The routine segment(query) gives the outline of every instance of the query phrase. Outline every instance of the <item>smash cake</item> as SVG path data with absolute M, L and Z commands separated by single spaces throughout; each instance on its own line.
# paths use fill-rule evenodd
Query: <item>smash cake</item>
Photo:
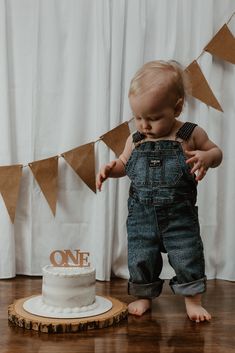
M 96 273 L 95 268 L 91 266 L 88 260 L 89 253 L 78 250 L 56 250 L 51 253 L 50 258 L 51 265 L 47 265 L 42 268 L 42 291 L 40 295 L 33 295 L 29 297 L 17 299 L 13 303 L 8 306 L 8 320 L 15 325 L 27 329 L 47 333 L 73 333 L 90 329 L 104 328 L 119 323 L 121 320 L 126 319 L 128 314 L 127 305 L 115 298 L 96 295 Z
M 43 275 L 42 292 L 41 303 L 44 309 L 53 312 L 62 312 L 67 313 L 74 312 L 74 313 L 87 311 L 97 307 L 95 291 L 95 285 L 96 281 L 95 274 L 95 269 L 91 267 L 55 267 L 52 265 L 47 265 L 42 268 Z
M 96 283 L 96 272 L 94 267 L 90 266 L 90 263 L 82 261 L 82 262 L 76 264 L 72 264 L 67 261 L 59 265 L 54 259 L 52 262 L 52 256 L 50 256 L 51 264 L 43 267 L 42 272 L 43 277 L 42 282 L 42 295 L 32 297 L 24 302 L 23 307 L 26 311 L 35 315 L 54 318 L 77 318 L 98 315 L 112 309 L 112 302 L 103 297 L 97 296 L 95 287 Z M 72 256 L 70 250 L 70 254 L 73 260 L 76 258 Z

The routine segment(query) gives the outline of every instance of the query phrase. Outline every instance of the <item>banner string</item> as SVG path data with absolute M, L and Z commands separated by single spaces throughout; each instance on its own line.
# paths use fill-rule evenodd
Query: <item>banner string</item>
M 196 61 L 198 61 L 200 57 L 204 54 L 205 51 L 204 48 L 195 60 Z M 226 24 L 230 24 L 229 23 L 232 19 L 235 14 L 235 13 L 234 11 L 226 23 Z M 103 140 L 103 136 L 102 136 L 93 142 L 94 144 L 98 142 Z M 58 154 L 55 158 L 59 158 L 63 157 L 63 152 L 62 154 Z M 30 163 L 29 163 L 25 165 L 22 165 L 22 169 L 23 168 L 29 167 Z M 126 122 L 129 123 L 135 118 L 133 117 Z
M 235 13 L 234 11 L 232 15 L 231 15 L 229 19 L 226 23 L 227 24 L 231 21 Z
M 94 143 L 94 144 L 98 142 L 103 140 L 103 137 L 99 137 L 98 139 L 90 143 Z M 66 152 L 59 154 L 53 157 L 56 158 L 60 158 L 64 156 L 62 155 Z M 25 165 L 22 165 L 22 169 L 23 168 L 29 167 L 32 162 L 29 163 Z M 134 118 L 133 116 L 132 118 L 125 122 L 127 122 L 127 123 L 131 122 Z
M 235 64 L 234 55 L 234 50 L 233 52 L 235 42 L 234 41 L 234 35 L 229 33 L 230 32 L 227 26 L 233 18 L 235 14 L 234 11 L 228 20 L 219 31 L 225 31 L 224 37 L 226 37 L 225 43 L 228 48 L 228 57 L 224 56 L 219 52 L 221 54 L 221 58 L 231 63 Z M 38 163 L 47 160 L 53 160 L 54 158 L 53 164 L 53 168 L 55 167 L 57 168 L 55 161 L 58 162 L 58 159 L 62 157 L 65 158 L 67 153 L 72 152 L 82 146 L 80 145 L 68 151 L 55 155 L 51 157 L 31 162 L 24 165 L 22 164 L 14 165 L 23 169 L 24 168 L 29 167 L 32 171 L 34 175 L 34 166 Z M 133 115 L 129 120 L 122 123 L 117 126 L 113 129 L 105 133 L 94 141 L 86 144 L 94 146 L 98 142 L 103 141 L 108 147 L 112 149 L 109 144 L 106 140 L 106 136 L 111 135 L 112 140 L 112 136 L 111 134 L 112 130 L 116 130 L 123 125 L 129 126 L 127 125 L 135 119 Z M 210 55 L 216 55 L 216 51 L 210 50 L 209 51 L 208 46 L 212 45 L 214 37 L 217 35 L 217 39 L 219 37 L 221 41 L 221 48 L 223 45 L 223 37 L 222 40 L 218 31 L 217 33 L 211 40 L 202 50 L 196 59 L 191 63 L 193 67 L 200 69 L 199 65 L 194 65 L 199 59 L 207 50 Z M 223 111 L 215 97 L 214 97 L 213 92 L 209 94 L 213 97 L 213 102 L 209 102 L 208 100 L 203 100 L 200 96 L 194 95 L 194 97 L 200 100 L 208 105 L 213 107 L 218 110 Z M 92 191 L 96 192 L 95 186 L 86 180 L 83 180 Z M 51 209 L 55 216 L 55 207 L 54 203 L 48 202 Z M 14 218 L 13 212 L 8 212 L 13 224 Z M 204 76 L 200 74 L 203 81 L 204 79 L 204 84 L 208 82 L 204 78 Z M 15 204 L 13 210 L 15 214 L 15 209 L 16 205 Z M 93 150 L 92 158 L 95 158 Z M 196 71 L 192 69 L 192 73 Z M 184 69 L 187 71 L 189 68 Z M 81 175 L 76 171 L 79 176 Z M 92 174 L 94 171 L 92 168 Z M 8 205 L 6 209 L 9 209 Z M 117 139 L 119 137 L 116 135 Z M 109 137 L 107 140 L 111 139 Z M 42 189 L 45 196 L 46 195 Z M 41 188 L 40 181 L 39 183 Z M 130 128 L 128 131 L 130 132 Z M 124 129 L 126 135 L 126 131 Z M 120 141 L 123 142 L 125 141 Z M 118 148 L 119 150 L 119 145 Z M 10 166 L 5 166 L 8 167 Z M 37 180 L 36 176 L 35 177 Z
M 226 24 L 230 24 L 229 23 L 232 19 L 235 14 L 235 12 L 233 12 L 233 13 L 230 17 L 228 21 L 227 20 Z M 194 60 L 196 61 L 204 54 L 205 50 L 203 49 L 199 56 Z

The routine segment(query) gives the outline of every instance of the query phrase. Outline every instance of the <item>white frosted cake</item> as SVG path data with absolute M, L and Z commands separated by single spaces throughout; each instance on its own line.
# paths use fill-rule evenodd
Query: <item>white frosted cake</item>
M 47 310 L 57 312 L 77 312 L 90 310 L 96 307 L 95 301 L 96 297 L 95 292 L 95 284 L 96 280 L 95 275 L 95 269 L 91 267 L 55 267 L 51 265 L 48 265 L 42 268 L 43 273 L 42 296 L 42 303 Z

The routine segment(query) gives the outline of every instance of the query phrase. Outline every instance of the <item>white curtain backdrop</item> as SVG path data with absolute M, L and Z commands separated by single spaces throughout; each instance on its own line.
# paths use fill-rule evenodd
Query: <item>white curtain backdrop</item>
M 0 196 L 0 278 L 13 277 L 17 274 L 40 275 L 42 266 L 49 264 L 49 254 L 56 249 L 80 249 L 90 252 L 90 258 L 97 271 L 97 280 L 109 280 L 112 273 L 119 277 L 128 278 L 126 229 L 127 203 L 129 183 L 127 178 L 106 181 L 101 193 L 93 194 L 63 159 L 59 157 L 59 191 L 56 216 L 55 219 L 27 164 L 34 161 L 54 156 L 86 143 L 97 140 L 98 137 L 131 117 L 127 94 L 130 80 L 138 68 L 145 62 L 157 59 L 174 59 L 186 66 L 192 62 L 235 10 L 235 0 L 34 0 L 0 0 L 0 165 L 24 164 L 22 179 L 14 226 L 12 225 L 3 201 Z M 235 127 L 235 66 L 204 53 L 198 61 L 216 96 L 224 109 L 223 114 L 191 98 L 185 106 L 181 119 L 198 123 L 223 150 L 225 159 L 219 168 L 210 170 L 204 180 L 200 182 L 198 202 L 202 237 L 204 242 L 207 277 L 235 280 L 235 219 L 234 215 L 235 203 L 235 161 L 234 157 L 235 141 L 234 137 Z M 113 158 L 114 154 L 100 141 L 96 146 L 96 168 Z M 169 278 L 173 273 L 165 258 L 162 278 Z M 235 16 L 229 24 L 230 29 L 235 35 Z

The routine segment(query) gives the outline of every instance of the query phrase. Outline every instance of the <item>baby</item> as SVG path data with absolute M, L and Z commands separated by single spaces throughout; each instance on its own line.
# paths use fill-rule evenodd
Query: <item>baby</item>
M 207 133 L 200 127 L 190 122 L 183 123 L 177 119 L 182 111 L 185 95 L 185 74 L 180 65 L 173 61 L 151 61 L 138 70 L 131 82 L 129 93 L 129 101 L 133 114 L 137 131 L 128 137 L 123 153 L 118 158 L 101 167 L 96 179 L 97 188 L 101 191 L 102 183 L 109 177 L 121 177 L 127 175 L 131 181 L 128 203 L 127 231 L 128 235 L 128 265 L 130 276 L 128 287 L 128 292 L 137 298 L 128 307 L 129 313 L 140 316 L 151 307 L 151 300 L 160 295 L 164 281 L 159 278 L 162 268 L 162 259 L 161 252 L 167 252 L 169 262 L 177 275 L 170 280 L 170 285 L 173 292 L 184 296 L 187 314 L 191 320 L 198 322 L 211 320 L 211 315 L 202 307 L 201 302 L 202 293 L 206 291 L 206 281 L 203 248 L 200 232 L 196 202 L 197 194 L 197 182 L 203 179 L 208 169 L 218 166 L 222 160 L 222 152 L 208 137 Z

